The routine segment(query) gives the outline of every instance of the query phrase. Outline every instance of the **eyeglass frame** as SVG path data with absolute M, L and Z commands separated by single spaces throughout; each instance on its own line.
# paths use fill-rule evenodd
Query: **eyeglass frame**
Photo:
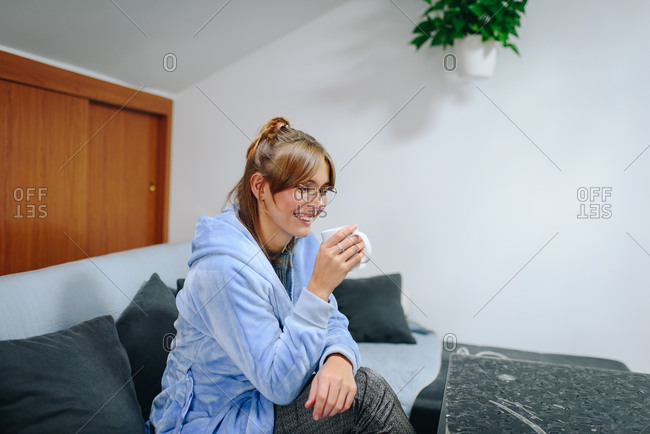
M 316 197 L 322 202 L 326 205 L 332 202 L 336 196 L 338 192 L 334 186 L 330 186 L 323 188 L 306 186 L 303 184 L 298 184 L 294 189 L 293 196 L 295 201 L 303 201 L 309 203 L 313 202 Z M 327 192 L 331 192 L 334 194 L 331 200 L 327 200 L 323 201 L 323 196 L 327 197 Z M 312 199 L 308 200 L 310 195 L 310 191 L 315 191 L 313 190 L 318 190 L 318 194 L 314 194 Z M 304 190 L 307 190 L 307 199 L 304 198 Z M 300 190 L 300 195 L 296 194 Z

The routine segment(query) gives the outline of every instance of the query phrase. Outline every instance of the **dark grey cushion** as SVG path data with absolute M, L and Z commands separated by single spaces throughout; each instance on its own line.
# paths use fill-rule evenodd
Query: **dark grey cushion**
M 132 370 L 134 386 L 141 409 L 143 418 L 147 421 L 150 413 L 152 401 L 161 392 L 161 380 L 166 366 L 167 356 L 172 347 L 175 334 L 174 323 L 178 316 L 173 290 L 165 285 L 155 272 L 148 281 L 144 283 L 135 296 L 132 303 L 126 308 L 119 318 L 116 324 L 120 340 L 126 349 Z
M 102 316 L 61 331 L 25 339 L 0 341 L 0 422 L 3 432 L 38 433 L 50 432 L 54 433 L 99 432 L 144 433 L 144 425 L 131 378 L 131 370 L 126 353 L 118 338 L 112 316 Z
M 339 305 L 339 311 L 349 319 L 349 331 L 355 341 L 360 342 L 407 343 L 415 344 L 416 342 L 409 329 L 401 303 L 401 274 L 391 274 L 359 279 L 344 279 L 334 291 L 334 295 Z

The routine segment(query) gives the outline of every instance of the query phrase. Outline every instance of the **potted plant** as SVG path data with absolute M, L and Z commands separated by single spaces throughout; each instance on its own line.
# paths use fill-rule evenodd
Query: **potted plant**
M 442 45 L 444 49 L 448 46 L 455 46 L 457 67 L 461 76 L 491 77 L 496 61 L 496 50 L 499 43 L 519 54 L 518 49 L 511 40 L 511 36 L 518 37 L 516 28 L 520 26 L 520 18 L 525 12 L 526 0 L 438 0 L 432 3 L 432 0 L 423 0 L 432 5 L 424 12 L 422 21 L 418 23 L 413 31 L 416 36 L 411 42 L 418 49 L 431 39 L 431 46 Z

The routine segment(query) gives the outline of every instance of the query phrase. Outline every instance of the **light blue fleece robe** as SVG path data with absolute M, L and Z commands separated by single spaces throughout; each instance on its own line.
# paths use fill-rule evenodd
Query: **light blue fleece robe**
M 236 216 L 236 206 L 231 205 L 221 214 L 214 217 L 201 216 L 197 224 L 185 285 L 176 298 L 179 314 L 175 327 L 177 331 L 174 349 L 169 355 L 162 381 L 162 391 L 153 402 L 151 416 L 157 434 L 172 433 L 272 433 L 274 424 L 274 404 L 286 405 L 294 401 L 312 374 L 319 369 L 329 354 L 340 353 L 350 360 L 355 375 L 361 363 L 358 347 L 347 330 L 348 319 L 339 312 L 333 294 L 327 303 L 306 289 L 312 273 L 316 254 L 320 244 L 313 234 L 297 239 L 293 251 L 293 285 L 290 296 L 280 281 L 272 266 L 250 233 Z

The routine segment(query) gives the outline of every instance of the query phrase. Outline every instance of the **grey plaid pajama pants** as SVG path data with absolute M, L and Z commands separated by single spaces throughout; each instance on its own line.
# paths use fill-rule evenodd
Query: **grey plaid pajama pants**
M 305 408 L 304 405 L 307 400 L 313 376 L 295 400 L 287 406 L 274 405 L 274 434 L 297 434 L 314 433 L 331 434 L 354 433 L 393 433 L 398 434 L 415 432 L 404 412 L 395 393 L 383 377 L 366 367 L 361 367 L 355 376 L 357 391 L 353 402 L 349 410 L 331 417 L 326 417 L 314 422 L 312 416 L 313 408 Z

